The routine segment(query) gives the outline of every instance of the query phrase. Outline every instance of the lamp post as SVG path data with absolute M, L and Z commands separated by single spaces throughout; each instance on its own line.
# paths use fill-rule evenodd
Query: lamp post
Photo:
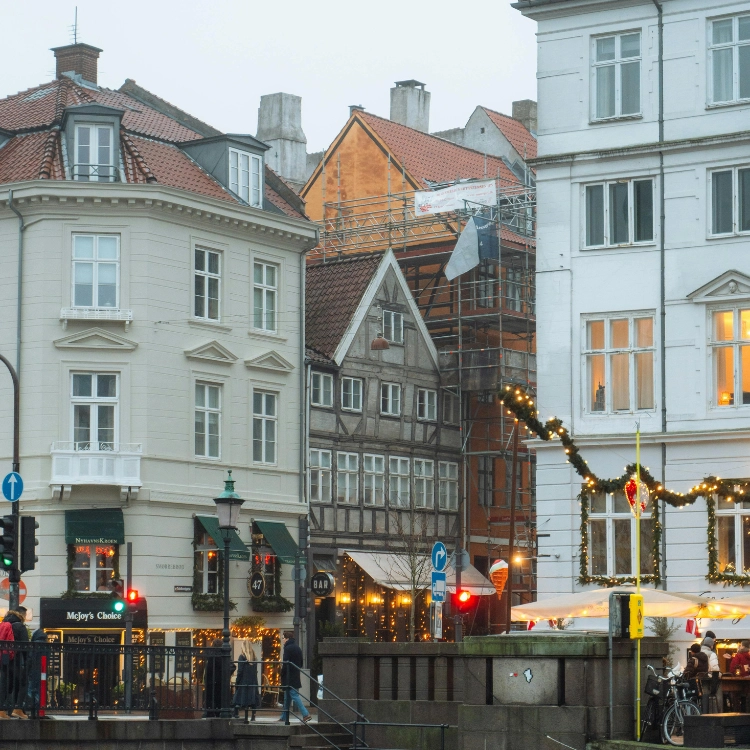
M 221 703 L 220 718 L 231 719 L 230 694 L 230 671 L 231 663 L 229 609 L 229 578 L 230 572 L 229 559 L 231 531 L 237 527 L 240 509 L 244 502 L 234 490 L 234 483 L 231 470 L 229 470 L 224 490 L 214 501 L 217 508 L 218 522 L 224 544 L 223 568 L 224 598 L 224 619 L 223 623 Z
M 12 379 L 14 396 L 13 417 L 13 449 L 12 472 L 20 472 L 20 384 L 17 372 L 6 357 L 0 354 L 0 360 L 7 368 Z M 13 610 L 19 607 L 19 589 L 20 579 L 18 542 L 20 522 L 20 501 L 15 501 L 12 505 L 11 513 L 16 520 L 14 533 L 15 537 L 13 547 L 15 551 L 15 556 L 12 568 L 9 572 L 9 609 Z

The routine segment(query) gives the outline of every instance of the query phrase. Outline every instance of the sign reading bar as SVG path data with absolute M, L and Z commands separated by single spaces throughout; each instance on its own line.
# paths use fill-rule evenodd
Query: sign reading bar
M 121 630 L 125 628 L 125 612 L 114 612 L 113 607 L 113 599 L 108 596 L 75 599 L 41 598 L 40 603 L 40 627 L 64 629 L 74 628 L 85 629 L 114 629 Z M 141 599 L 134 605 L 133 624 L 135 628 L 147 628 L 147 607 L 145 599 Z
M 313 595 L 317 597 L 325 597 L 329 596 L 333 593 L 335 586 L 335 579 L 330 573 L 324 572 L 318 572 L 311 577 L 310 584 Z

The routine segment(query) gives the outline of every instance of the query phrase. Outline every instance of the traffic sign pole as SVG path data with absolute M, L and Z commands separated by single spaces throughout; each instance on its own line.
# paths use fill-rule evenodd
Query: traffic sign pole
M 20 388 L 19 379 L 16 371 L 7 358 L 0 354 L 0 359 L 6 366 L 10 374 L 13 383 L 14 399 L 13 434 L 13 452 L 12 471 L 20 474 Z M 18 561 L 18 554 L 8 576 L 10 585 L 9 600 L 9 610 L 16 610 L 19 605 L 19 594 L 20 572 Z M 18 537 L 20 525 L 20 502 L 12 502 L 12 515 L 16 518 L 15 531 L 15 549 L 18 550 Z

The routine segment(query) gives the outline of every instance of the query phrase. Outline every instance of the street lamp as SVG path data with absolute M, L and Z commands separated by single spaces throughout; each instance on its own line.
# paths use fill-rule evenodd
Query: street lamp
M 230 573 L 229 560 L 231 533 L 236 528 L 241 507 L 244 502 L 234 490 L 234 483 L 231 470 L 229 470 L 224 490 L 214 501 L 216 505 L 220 531 L 224 544 L 223 568 L 224 588 L 224 613 L 222 655 L 222 677 L 220 717 L 230 719 L 232 714 L 229 702 L 230 686 L 230 672 L 231 660 L 229 614 L 229 577 Z

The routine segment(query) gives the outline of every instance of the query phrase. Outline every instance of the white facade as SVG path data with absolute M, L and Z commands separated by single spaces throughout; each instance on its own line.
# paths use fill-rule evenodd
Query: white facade
M 738 182 L 750 177 L 750 103 L 750 27 L 748 2 L 677 0 L 663 1 L 663 140 L 660 144 L 659 29 L 657 8 L 651 0 L 531 0 L 515 6 L 538 22 L 539 116 L 537 306 L 540 416 L 562 418 L 592 469 L 601 479 L 622 476 L 624 465 L 635 461 L 635 422 L 641 422 L 644 464 L 672 490 L 684 492 L 706 476 L 750 477 L 750 358 L 744 376 L 742 339 L 750 337 L 741 311 L 750 309 L 750 223 L 750 203 L 740 205 Z M 581 519 L 578 497 L 582 480 L 567 462 L 559 442 L 537 442 L 538 589 L 540 597 L 580 589 Z M 667 507 L 664 517 L 664 573 L 667 589 L 694 592 L 725 589 L 708 583 L 707 504 L 701 499 L 682 509 Z M 588 571 L 614 575 L 633 572 L 631 562 L 615 538 L 615 517 L 599 516 L 609 534 L 593 571 L 591 539 Z M 736 330 L 724 332 L 721 312 L 737 311 Z M 736 523 L 735 556 L 745 555 L 740 538 L 747 530 L 741 518 Z M 732 504 L 718 511 L 740 515 L 750 512 Z M 737 570 L 750 569 L 750 547 L 746 559 L 736 561 Z
M 34 515 L 40 524 L 37 568 L 21 577 L 29 590 L 26 602 L 38 623 L 39 597 L 56 597 L 69 588 L 66 567 L 65 510 L 121 507 L 126 541 L 133 543 L 133 585 L 148 602 L 149 628 L 220 628 L 221 612 L 194 612 L 190 593 L 176 593 L 174 587 L 194 585 L 194 515 L 215 515 L 213 499 L 223 490 L 228 468 L 232 469 L 237 491 L 244 500 L 238 535 L 250 545 L 250 520 L 283 522 L 296 542 L 298 518 L 307 514 L 301 467 L 303 393 L 302 278 L 304 251 L 316 244 L 316 228 L 308 222 L 158 185 L 105 184 L 47 180 L 12 184 L 13 203 L 24 217 L 21 378 L 21 470 L 25 483 L 20 513 Z M 18 220 L 9 208 L 7 187 L 0 194 L 0 349 L 15 364 Z M 10 468 L 12 421 L 10 378 L 0 372 L 0 460 Z M 247 589 L 249 562 L 231 562 L 231 598 L 239 604 L 232 617 L 253 614 Z M 109 238 L 93 266 L 87 247 L 77 257 L 76 238 Z M 117 294 L 117 305 L 100 315 L 89 301 L 92 277 L 95 295 Z M 264 615 L 267 627 L 290 627 L 293 612 Z M 260 393 L 272 398 L 276 413 L 255 414 L 253 405 Z M 290 565 L 283 566 L 282 594 L 294 599 Z M 254 446 L 254 423 L 273 421 L 259 446 Z M 120 545 L 120 576 L 125 577 L 125 545 Z M 259 282 L 258 267 L 273 269 Z M 263 299 L 263 317 L 255 309 Z

